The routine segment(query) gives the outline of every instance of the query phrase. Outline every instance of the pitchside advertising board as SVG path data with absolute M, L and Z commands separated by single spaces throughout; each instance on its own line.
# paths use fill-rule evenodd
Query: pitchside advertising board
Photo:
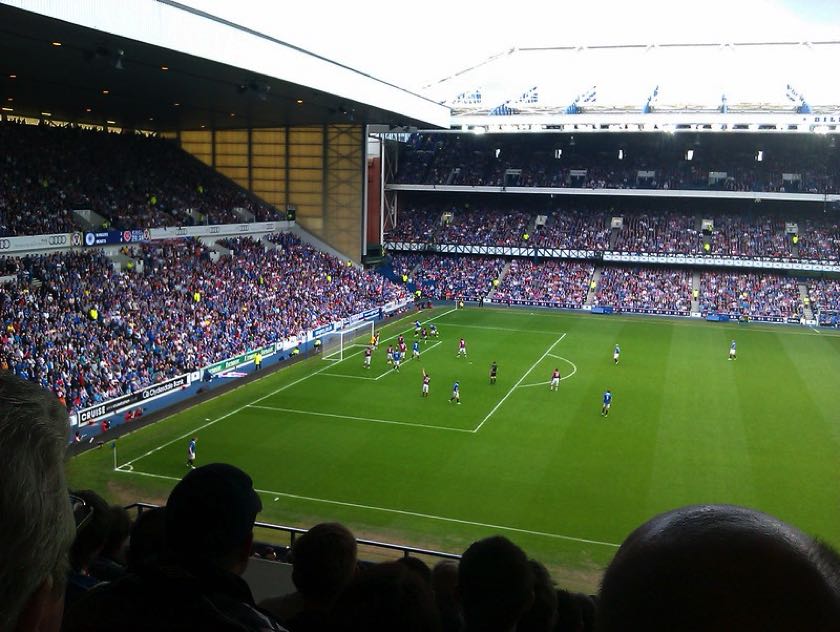
M 148 228 L 143 230 L 110 230 L 95 232 L 88 232 L 84 234 L 84 245 L 90 247 L 95 246 L 112 245 L 116 245 L 146 241 L 151 240 L 151 235 Z
M 138 404 L 167 395 L 173 392 L 187 387 L 190 383 L 189 375 L 182 375 L 164 381 L 126 395 L 121 396 L 78 411 L 78 424 L 83 425 L 97 420 Z
M 253 350 L 235 357 L 207 366 L 204 370 L 212 376 L 240 367 L 253 361 L 258 352 L 264 358 L 270 357 L 275 354 L 276 348 L 276 344 L 271 344 L 258 349 Z

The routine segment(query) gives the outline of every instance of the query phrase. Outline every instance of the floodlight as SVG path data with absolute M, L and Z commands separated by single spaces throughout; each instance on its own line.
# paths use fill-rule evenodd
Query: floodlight
M 686 151 L 685 158 L 688 162 L 689 161 L 693 160 L 694 153 L 694 149 L 690 149 Z
M 759 162 L 763 161 L 763 152 L 762 150 L 758 150 L 756 153 L 755 160 Z

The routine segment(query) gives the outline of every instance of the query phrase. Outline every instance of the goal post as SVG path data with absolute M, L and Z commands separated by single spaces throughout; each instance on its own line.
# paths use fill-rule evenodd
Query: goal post
M 375 330 L 375 321 L 361 321 L 337 331 L 330 332 L 321 336 L 322 358 L 326 360 L 343 361 L 347 353 L 355 346 L 365 346 L 369 344 Z

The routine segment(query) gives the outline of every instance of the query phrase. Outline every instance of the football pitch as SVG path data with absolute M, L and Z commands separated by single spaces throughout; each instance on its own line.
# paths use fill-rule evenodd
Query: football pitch
M 68 469 L 74 488 L 93 488 L 116 502 L 161 501 L 184 472 L 188 437 L 198 436 L 197 464 L 221 461 L 237 464 L 251 475 L 264 503 L 261 520 L 305 527 L 324 520 L 345 522 L 358 536 L 453 552 L 490 533 L 501 533 L 550 566 L 558 582 L 574 588 L 591 588 L 627 533 L 654 514 L 689 503 L 737 503 L 770 512 L 840 547 L 840 336 L 805 328 L 711 323 L 683 320 L 469 307 L 463 310 L 444 308 L 421 312 L 419 319 L 436 323 L 440 335 L 421 345 L 421 359 L 411 359 L 414 315 L 385 325 L 370 369 L 363 368 L 361 345 L 345 349 L 344 359 L 315 357 L 270 374 L 119 439 L 115 471 L 113 450 L 92 450 L 72 460 Z M 402 332 L 409 350 L 398 374 L 386 364 L 385 349 Z M 602 393 L 609 388 L 614 396 L 609 417 L 601 417 Z M 557 391 L 549 391 L 548 382 L 555 367 L 564 376 Z M 421 398 L 422 369 L 431 376 L 430 397 Z M 449 402 L 454 381 L 461 383 L 461 405 Z M 727 359 L 731 339 L 738 341 L 738 360 Z M 498 362 L 498 382 L 489 384 L 489 366 Z M 468 356 L 456 357 L 461 336 L 466 340 Z M 614 344 L 621 345 L 620 363 L 613 364 Z

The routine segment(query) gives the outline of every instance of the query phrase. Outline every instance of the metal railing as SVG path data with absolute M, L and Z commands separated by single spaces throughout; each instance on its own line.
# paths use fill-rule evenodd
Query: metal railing
M 420 555 L 443 559 L 460 560 L 460 555 L 451 553 L 373 540 L 356 538 L 357 545 L 369 546 L 377 549 L 402 552 L 403 557 L 409 557 L 413 555 Z M 307 533 L 308 529 L 263 522 L 255 522 L 254 527 L 289 534 L 290 547 L 294 545 L 297 536 Z M 159 508 L 159 505 L 142 502 L 136 502 L 126 506 L 126 510 L 136 510 L 138 515 L 148 509 Z

